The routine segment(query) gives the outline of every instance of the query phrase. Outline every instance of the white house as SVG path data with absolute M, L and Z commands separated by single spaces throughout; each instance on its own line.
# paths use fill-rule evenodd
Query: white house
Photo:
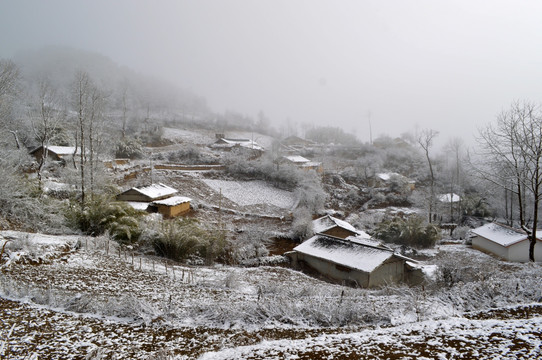
M 475 235 L 472 239 L 472 247 L 487 253 L 493 254 L 505 260 L 517 262 L 529 262 L 529 240 L 527 235 L 523 230 L 515 229 L 496 223 L 490 223 L 470 231 Z M 542 241 L 537 239 L 534 256 L 536 261 L 542 261 Z

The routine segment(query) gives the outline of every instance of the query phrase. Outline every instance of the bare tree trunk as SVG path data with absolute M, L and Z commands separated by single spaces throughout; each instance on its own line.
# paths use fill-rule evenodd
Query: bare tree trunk
M 431 129 L 425 129 L 418 137 L 418 142 L 424 151 L 429 166 L 430 174 L 430 188 L 429 211 L 429 223 L 432 223 L 433 208 L 435 200 L 435 178 L 431 160 L 429 154 L 429 150 L 432 145 L 433 140 L 438 134 L 438 132 Z

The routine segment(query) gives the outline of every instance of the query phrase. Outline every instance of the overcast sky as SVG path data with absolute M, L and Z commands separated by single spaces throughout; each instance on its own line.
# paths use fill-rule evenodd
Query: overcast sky
M 220 112 L 230 109 L 255 117 L 260 110 L 275 122 L 291 122 L 338 126 L 355 133 L 363 141 L 369 140 L 369 112 L 374 136 L 384 133 L 397 136 L 406 131 L 428 127 L 438 130 L 444 138 L 460 136 L 470 141 L 478 126 L 493 121 L 498 113 L 514 100 L 542 101 L 542 1 L 437 1 L 291 0 L 195 0 L 191 1 L 37 0 L 0 0 L 0 57 L 12 57 L 19 49 L 35 49 L 48 45 L 65 45 L 101 53 L 137 71 L 157 75 L 205 97 L 213 110 Z

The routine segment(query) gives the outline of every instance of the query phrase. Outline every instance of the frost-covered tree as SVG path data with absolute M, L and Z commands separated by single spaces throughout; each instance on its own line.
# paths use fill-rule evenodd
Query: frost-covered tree
M 481 131 L 478 139 L 480 146 L 482 163 L 477 168 L 480 174 L 489 181 L 516 195 L 519 212 L 519 220 L 521 228 L 528 233 L 530 239 L 529 254 L 530 261 L 534 261 L 534 249 L 538 224 L 539 206 L 542 196 L 542 106 L 533 103 L 517 101 L 513 103 L 509 109 L 504 111 L 498 116 L 495 124 L 491 124 Z M 530 207 L 531 211 L 527 211 Z
M 437 131 L 430 129 L 424 129 L 419 133 L 417 137 L 417 141 L 420 146 L 423 150 L 428 164 L 430 179 L 430 185 L 428 203 L 428 209 L 429 223 L 433 222 L 432 221 L 433 211 L 435 204 L 435 173 L 433 167 L 433 163 L 430 156 L 430 150 L 433 145 L 434 138 L 438 135 Z
M 99 154 L 103 144 L 103 138 L 98 129 L 103 129 L 104 121 L 104 111 L 106 95 L 97 87 L 86 72 L 82 71 L 78 71 L 75 75 L 72 92 L 72 103 L 73 109 L 76 113 L 76 122 L 77 126 L 76 137 L 76 150 L 79 151 L 78 157 L 79 161 L 79 172 L 80 176 L 79 187 L 81 195 L 81 207 L 85 206 L 87 190 L 89 190 L 92 198 L 95 188 Z
M 317 214 L 325 208 L 325 203 L 327 199 L 327 194 L 324 190 L 320 179 L 315 172 L 311 171 L 302 179 L 295 191 L 295 195 L 297 199 L 297 208 L 305 208 L 313 214 Z
M 292 238 L 297 239 L 305 240 L 314 234 L 314 232 L 311 212 L 305 208 L 296 209 L 294 213 L 294 218 L 292 224 Z
M 20 74 L 17 66 L 13 61 L 0 59 L 0 124 L 2 129 L 0 135 L 3 143 L 8 143 L 8 138 L 13 138 L 16 148 L 21 149 L 22 145 L 19 139 L 18 128 L 17 123 L 14 118 L 13 109 L 14 102 L 19 89 Z
M 37 88 L 36 107 L 32 119 L 32 126 L 35 138 L 43 149 L 41 156 L 38 160 L 37 176 L 41 187 L 42 171 L 46 165 L 48 154 L 48 148 L 59 128 L 64 114 L 60 109 L 58 97 L 55 90 L 48 79 L 43 78 L 38 81 Z

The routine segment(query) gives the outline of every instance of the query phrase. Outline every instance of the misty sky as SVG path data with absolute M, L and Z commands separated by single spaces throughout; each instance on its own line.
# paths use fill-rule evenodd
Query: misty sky
M 338 126 L 355 133 L 363 141 L 369 140 L 368 112 L 371 119 L 374 137 L 383 133 L 397 136 L 416 127 L 430 127 L 440 131 L 441 137 L 464 136 L 468 142 L 479 126 L 494 120 L 497 114 L 514 100 L 542 101 L 542 1 L 408 1 L 238 0 L 149 1 L 77 0 L 0 0 L 0 57 L 12 57 L 19 49 L 35 49 L 48 45 L 65 45 L 101 53 L 137 71 L 159 76 L 205 97 L 213 110 L 220 112 L 230 109 L 255 117 L 260 110 L 277 123 L 286 121 Z

